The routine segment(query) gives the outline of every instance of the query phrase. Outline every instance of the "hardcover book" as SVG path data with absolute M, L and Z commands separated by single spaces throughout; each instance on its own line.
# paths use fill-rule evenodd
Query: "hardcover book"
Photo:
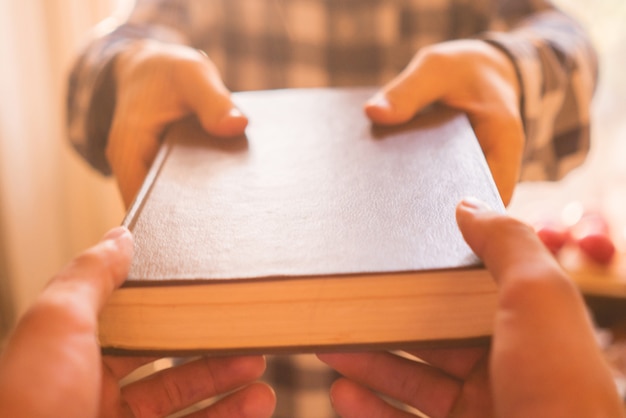
M 455 207 L 464 196 L 475 196 L 498 210 L 505 211 L 479 145 L 465 114 L 441 107 L 430 108 L 405 125 L 394 127 L 372 126 L 361 106 L 374 90 L 358 89 L 300 89 L 234 93 L 233 100 L 250 120 L 244 137 L 220 138 L 207 135 L 193 118 L 178 122 L 169 129 L 148 177 L 123 222 L 135 236 L 135 255 L 127 281 L 112 297 L 100 317 L 100 341 L 104 351 L 128 353 L 195 353 L 298 352 L 363 347 L 390 348 L 415 345 L 468 342 L 490 336 L 496 301 L 496 285 L 462 238 L 455 221 Z

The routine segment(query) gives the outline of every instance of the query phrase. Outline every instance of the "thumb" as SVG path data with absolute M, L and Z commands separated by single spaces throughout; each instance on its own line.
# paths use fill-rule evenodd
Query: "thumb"
M 211 134 L 223 137 L 229 137 L 243 134 L 248 122 L 247 118 L 234 104 L 231 99 L 230 92 L 224 85 L 217 68 L 208 57 L 203 55 L 201 65 L 193 66 L 191 70 L 179 73 L 182 78 L 179 83 L 182 88 L 183 99 L 198 118 L 204 129 Z
M 555 416 L 548 411 L 558 411 L 561 416 L 590 416 L 603 409 L 605 416 L 618 416 L 624 407 L 619 400 L 611 374 L 597 345 L 592 326 L 580 293 L 530 227 L 510 217 L 493 212 L 481 202 L 471 199 L 466 199 L 457 206 L 457 222 L 466 241 L 483 261 L 499 286 L 498 308 L 494 318 L 494 330 L 490 361 L 490 376 L 497 415 L 502 416 L 516 410 L 518 416 Z M 559 353 L 551 357 L 546 353 Z
M 479 258 L 481 258 L 492 275 L 501 285 L 508 281 L 526 277 L 530 278 L 548 274 L 562 274 L 560 267 L 531 227 L 511 217 L 494 212 L 484 203 L 474 198 L 466 198 L 457 206 L 456 215 L 458 225 L 465 240 Z
M 365 104 L 364 109 L 367 116 L 375 123 L 383 125 L 391 125 L 400 124 L 408 121 L 421 110 L 430 104 L 435 102 L 443 96 L 448 88 L 445 80 L 435 72 L 434 66 L 428 63 L 432 61 L 424 59 L 426 53 L 418 53 L 407 67 L 395 78 L 386 85 L 370 99 Z
M 96 316 L 114 290 L 121 285 L 127 276 L 133 252 L 133 242 L 131 233 L 124 227 L 118 227 L 109 231 L 100 242 L 82 253 L 73 260 L 58 274 L 50 281 L 41 296 L 39 300 L 65 300 L 67 304 L 82 310 L 84 315 L 92 315 Z
M 98 403 L 97 397 L 99 385 L 99 352 L 96 335 L 98 312 L 114 289 L 121 284 L 126 276 L 132 253 L 132 237 L 126 228 L 120 227 L 109 232 L 100 243 L 79 255 L 51 281 L 31 307 L 22 317 L 8 340 L 0 358 L 0 406 L 4 416 L 95 416 Z M 33 391 L 33 383 L 38 386 Z

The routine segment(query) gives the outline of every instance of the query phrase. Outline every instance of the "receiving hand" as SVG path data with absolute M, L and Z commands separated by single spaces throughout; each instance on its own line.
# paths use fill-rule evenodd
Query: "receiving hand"
M 114 72 L 116 83 L 116 105 L 106 150 L 106 156 L 117 180 L 126 207 L 130 204 L 140 187 L 159 148 L 159 140 L 167 125 L 188 115 L 196 114 L 206 132 L 225 137 L 243 134 L 248 121 L 232 103 L 229 92 L 224 85 L 216 67 L 203 53 L 189 47 L 146 40 L 134 44 L 116 57 Z
M 463 111 L 467 114 L 482 148 L 504 203 L 508 204 L 519 177 L 525 138 L 520 108 L 520 88 L 515 68 L 510 58 L 495 46 L 480 40 L 458 40 L 428 46 L 419 51 L 404 71 L 388 84 L 365 105 L 365 111 L 372 121 L 379 124 L 391 125 L 406 122 L 427 105 L 438 102 Z
M 622 417 L 624 412 L 609 370 L 596 343 L 592 327 L 582 299 L 575 286 L 562 270 L 531 228 L 509 217 L 491 212 L 481 203 L 469 198 L 457 207 L 457 221 L 466 241 L 482 260 L 499 285 L 499 301 L 494 323 L 493 341 L 489 349 L 480 347 L 419 350 L 410 353 L 420 358 L 424 363 L 389 353 L 319 354 L 320 359 L 347 377 L 336 382 L 331 389 L 332 405 L 342 417 L 408 417 L 412 415 L 385 402 L 374 391 L 388 396 L 422 411 L 432 418 L 445 417 Z
M 132 254 L 132 238 L 127 230 L 121 227 L 110 231 L 99 244 L 86 251 L 74 260 L 52 280 L 18 324 L 0 357 L 0 409 L 2 417 L 49 417 L 80 418 L 164 417 L 204 399 L 243 387 L 211 406 L 208 412 L 217 417 L 270 417 L 276 401 L 272 390 L 264 384 L 252 382 L 263 373 L 265 363 L 261 356 L 200 359 L 184 365 L 167 369 L 120 388 L 119 380 L 138 367 L 154 359 L 117 357 L 101 358 L 97 337 L 98 313 L 113 290 L 121 284 L 126 276 Z

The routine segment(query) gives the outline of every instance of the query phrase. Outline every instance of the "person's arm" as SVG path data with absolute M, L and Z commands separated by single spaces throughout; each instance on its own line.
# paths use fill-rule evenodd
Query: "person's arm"
M 165 417 L 212 396 L 229 394 L 202 412 L 217 417 L 269 417 L 273 412 L 275 397 L 271 388 L 261 383 L 252 383 L 264 372 L 265 364 L 263 356 L 203 358 L 177 367 L 173 367 L 120 387 L 120 380 L 137 368 L 156 359 L 140 357 L 101 357 L 97 337 L 98 313 L 114 289 L 122 284 L 127 274 L 132 254 L 133 244 L 131 234 L 124 228 L 120 227 L 109 232 L 99 244 L 82 253 L 53 278 L 31 307 L 23 316 L 10 336 L 0 356 L 0 409 L 2 417 L 21 417 L 36 418 L 53 417 L 80 418 Z
M 321 359 L 347 377 L 336 382 L 331 389 L 331 398 L 338 413 L 345 418 L 366 416 L 405 417 L 413 416 L 384 401 L 379 393 L 417 408 L 433 418 L 444 417 L 624 417 L 624 407 L 619 398 L 617 388 L 598 345 L 581 295 L 531 228 L 509 217 L 492 212 L 481 203 L 472 199 L 463 201 L 457 208 L 457 221 L 465 240 L 483 261 L 499 286 L 498 303 L 494 319 L 493 339 L 490 347 L 427 349 L 410 352 L 422 360 L 418 361 L 388 353 L 320 354 Z
M 583 161 L 589 148 L 589 111 L 596 81 L 597 65 L 595 53 L 588 36 L 575 21 L 544 1 L 501 1 L 497 15 L 483 17 L 499 29 L 478 34 L 475 38 L 434 44 L 420 50 L 401 74 L 389 83 L 366 106 L 367 115 L 376 123 L 395 124 L 404 122 L 430 103 L 439 102 L 465 111 L 470 118 L 505 203 L 510 200 L 516 183 L 520 180 L 543 179 L 556 180 Z
M 205 24 L 210 26 L 211 10 L 209 2 L 195 2 L 187 0 L 139 0 L 128 20 L 106 35 L 97 34 L 79 57 L 71 71 L 68 95 L 68 122 L 70 141 L 78 152 L 94 167 L 103 173 L 115 175 L 125 204 L 129 205 L 137 192 L 158 149 L 160 138 L 169 123 L 194 113 L 208 132 L 225 137 L 243 134 L 248 119 L 235 108 L 215 66 L 205 54 L 193 48 L 195 38 L 201 37 Z M 201 13 L 202 19 L 189 17 L 193 13 Z
M 184 31 L 190 27 L 184 25 L 185 19 L 184 11 L 188 9 L 186 0 L 137 0 L 134 8 L 127 21 L 122 21 L 122 16 L 113 16 L 108 18 L 92 30 L 83 48 L 78 55 L 71 69 L 68 82 L 67 101 L 67 117 L 68 133 L 70 141 L 77 151 L 96 169 L 106 175 L 112 174 L 104 153 L 115 104 L 115 81 L 113 75 L 114 61 L 118 54 L 134 43 L 146 39 L 152 39 L 167 43 L 190 44 L 190 34 Z M 178 9 L 178 13 L 171 12 Z

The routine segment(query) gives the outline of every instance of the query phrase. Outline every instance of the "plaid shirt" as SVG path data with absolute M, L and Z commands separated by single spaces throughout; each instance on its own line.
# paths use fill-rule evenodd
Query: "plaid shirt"
M 95 35 L 76 63 L 70 77 L 68 104 L 69 137 L 74 147 L 97 169 L 105 174 L 111 173 L 104 154 L 115 98 L 115 85 L 111 73 L 112 63 L 117 53 L 131 43 L 147 37 L 167 42 L 182 43 L 205 51 L 217 65 L 227 86 L 233 91 L 290 87 L 382 85 L 401 71 L 420 47 L 437 42 L 468 37 L 480 37 L 502 48 L 514 61 L 522 87 L 521 109 L 527 138 L 522 179 L 557 179 L 582 162 L 589 148 L 589 109 L 597 75 L 595 53 L 585 32 L 571 19 L 540 0 L 152 0 L 138 0 L 129 20 L 105 34 Z M 333 377 L 310 356 L 271 358 L 267 378 L 275 387 L 279 400 L 276 417 L 324 417 L 333 415 L 327 400 L 328 386 Z

